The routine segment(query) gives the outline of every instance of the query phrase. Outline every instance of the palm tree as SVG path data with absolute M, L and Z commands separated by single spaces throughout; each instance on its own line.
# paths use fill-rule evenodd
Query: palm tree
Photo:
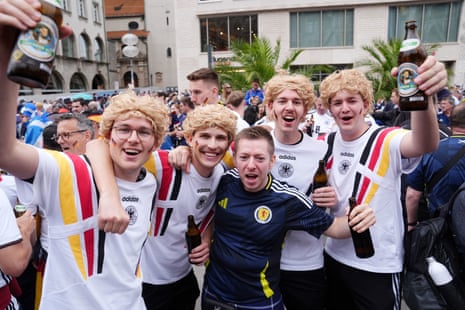
M 392 39 L 387 42 L 380 39 L 374 39 L 371 45 L 365 45 L 361 47 L 372 57 L 361 60 L 354 65 L 357 66 L 363 66 L 368 68 L 366 75 L 368 79 L 372 81 L 375 99 L 380 98 L 389 98 L 392 90 L 397 87 L 397 80 L 391 76 L 391 69 L 397 66 L 397 60 L 399 51 L 402 43 L 402 39 Z M 436 50 L 439 46 L 438 44 L 427 45 L 426 48 L 429 55 Z
M 362 46 L 363 50 L 369 53 L 371 57 L 360 61 L 355 66 L 364 66 L 368 67 L 368 71 L 366 73 L 367 78 L 373 82 L 374 98 L 389 98 L 392 90 L 397 87 L 396 79 L 391 76 L 391 69 L 397 65 L 397 57 L 401 46 L 402 40 L 400 39 L 392 39 L 387 42 L 379 39 L 373 40 L 373 45 L 366 45 Z
M 263 82 L 267 81 L 276 74 L 276 71 L 280 69 L 284 70 L 288 70 L 290 66 L 302 52 L 300 49 L 292 50 L 291 54 L 279 65 L 280 51 L 280 40 L 278 39 L 274 48 L 273 48 L 269 39 L 255 37 L 251 44 L 243 41 L 231 41 L 231 50 L 233 54 L 231 61 L 238 65 L 224 64 L 216 66 L 215 69 L 220 75 L 222 81 L 230 83 L 234 89 L 246 89 L 254 79 L 258 79 Z

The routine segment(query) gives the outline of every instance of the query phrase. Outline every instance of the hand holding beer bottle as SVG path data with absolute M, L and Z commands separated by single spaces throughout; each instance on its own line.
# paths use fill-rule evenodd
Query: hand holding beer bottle
M 194 248 L 198 247 L 201 243 L 201 235 L 200 231 L 195 222 L 194 217 L 193 215 L 188 215 L 187 230 L 185 234 L 186 244 L 187 244 L 188 254 L 190 254 Z
M 45 88 L 53 69 L 53 63 L 55 58 L 59 37 L 59 28 L 62 23 L 61 0 L 42 0 L 39 11 L 43 14 L 40 20 L 34 27 L 20 33 L 17 39 L 16 44 L 10 57 L 7 74 L 9 78 L 14 82 L 34 88 Z
M 428 99 L 426 94 L 415 84 L 414 80 L 418 75 L 417 70 L 427 57 L 427 53 L 421 43 L 420 39 L 416 30 L 417 26 L 416 21 L 407 21 L 405 25 L 405 37 L 402 43 L 398 57 L 399 73 L 398 71 L 397 81 L 400 98 L 399 103 L 399 108 L 403 111 L 426 110 L 428 106 Z
M 374 249 L 369 229 L 359 233 L 355 231 L 350 226 L 350 230 L 354 246 L 357 257 L 362 258 L 368 258 L 374 255 Z M 357 205 L 356 201 L 354 197 L 350 197 L 349 200 L 350 211 L 352 211 Z

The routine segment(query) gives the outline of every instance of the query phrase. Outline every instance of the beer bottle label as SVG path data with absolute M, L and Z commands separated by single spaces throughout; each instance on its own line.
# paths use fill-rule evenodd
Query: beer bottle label
M 418 86 L 414 83 L 414 79 L 418 76 L 417 71 L 418 66 L 416 64 L 407 62 L 403 63 L 399 66 L 399 70 L 397 78 L 398 88 L 400 96 L 404 97 L 408 97 L 414 95 L 418 90 Z
M 403 52 L 408 51 L 414 49 L 416 49 L 419 45 L 420 47 L 420 40 L 418 39 L 407 39 L 403 41 L 402 40 L 401 49 L 400 47 L 400 52 Z
M 58 39 L 59 31 L 57 26 L 53 20 L 47 16 L 43 15 L 41 20 L 36 27 L 21 33 L 18 39 L 18 47 L 21 51 L 23 53 L 31 58 L 41 62 L 48 62 L 53 60 L 55 56 Z
M 64 1 L 60 0 L 41 0 L 43 1 L 57 7 L 62 8 L 63 8 L 63 4 L 62 2 Z

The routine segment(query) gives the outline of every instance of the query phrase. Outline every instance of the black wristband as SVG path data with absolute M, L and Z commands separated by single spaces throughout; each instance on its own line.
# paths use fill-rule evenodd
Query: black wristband
M 415 226 L 419 223 L 417 221 L 415 222 L 410 222 L 409 221 L 408 226 Z

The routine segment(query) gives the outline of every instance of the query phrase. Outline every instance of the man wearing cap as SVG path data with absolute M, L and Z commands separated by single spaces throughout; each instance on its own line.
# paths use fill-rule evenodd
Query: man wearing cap
M 31 119 L 35 114 L 36 110 L 36 105 L 32 102 L 26 102 L 22 108 L 21 107 L 20 114 L 21 118 L 18 130 L 19 132 L 19 137 L 23 140 L 26 134 L 26 131 Z
M 36 105 L 36 110 L 35 114 L 31 119 L 27 127 L 26 132 L 24 138 L 24 142 L 38 147 L 42 147 L 42 134 L 44 127 L 51 123 L 48 117 L 48 113 L 43 110 L 43 104 L 39 101 Z

